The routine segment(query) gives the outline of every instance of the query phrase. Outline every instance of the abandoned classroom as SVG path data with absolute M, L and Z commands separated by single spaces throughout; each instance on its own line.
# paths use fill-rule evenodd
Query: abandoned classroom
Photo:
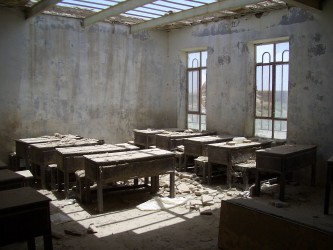
M 330 191 L 333 180 L 333 28 L 333 0 L 327 0 L 91 0 L 2 0 L 0 4 L 0 157 L 0 249 L 185 249 L 333 249 L 333 211 Z

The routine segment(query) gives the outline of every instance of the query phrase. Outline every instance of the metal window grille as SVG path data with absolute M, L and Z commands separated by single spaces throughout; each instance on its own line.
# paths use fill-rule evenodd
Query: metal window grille
M 187 55 L 187 127 L 191 129 L 206 130 L 206 116 L 207 86 L 206 81 L 207 63 L 206 65 L 207 57 L 207 51 L 199 51 L 197 52 L 189 52 Z
M 288 40 L 283 42 L 280 42 L 256 45 L 256 84 L 255 135 L 262 137 L 278 139 L 286 139 L 287 135 L 287 121 L 288 99 L 289 66 L 289 44 Z

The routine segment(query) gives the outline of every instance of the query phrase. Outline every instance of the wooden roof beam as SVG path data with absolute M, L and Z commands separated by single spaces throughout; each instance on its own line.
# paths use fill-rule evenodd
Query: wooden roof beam
M 62 1 L 60 0 L 41 0 L 31 7 L 25 9 L 25 15 L 26 19 L 28 19 L 37 15 L 49 8 L 55 5 L 60 2 Z
M 118 4 L 94 14 L 83 19 L 82 24 L 85 28 L 86 27 L 90 25 L 103 20 L 109 17 L 118 15 L 127 11 L 132 10 L 136 8 L 155 1 L 156 0 L 127 0 L 129 1 L 122 2 Z
M 322 10 L 322 8 L 323 0 L 284 0 L 285 3 L 291 6 L 293 6 L 308 10 Z

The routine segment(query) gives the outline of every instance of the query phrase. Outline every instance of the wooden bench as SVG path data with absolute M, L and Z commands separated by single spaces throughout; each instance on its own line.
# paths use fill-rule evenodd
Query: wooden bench
M 232 166 L 233 170 L 233 173 L 235 173 L 239 176 L 236 177 L 242 177 L 243 181 L 243 189 L 244 191 L 249 189 L 249 178 L 252 173 L 254 176 L 256 169 L 256 162 L 253 158 L 253 160 L 246 160 L 248 161 L 238 163 Z
M 202 169 L 202 175 L 203 183 L 206 183 L 211 184 L 212 173 L 211 169 L 212 170 L 211 166 L 208 163 L 208 157 L 206 156 L 200 156 L 196 158 L 195 157 L 194 162 L 195 172 L 197 175 L 199 168 Z

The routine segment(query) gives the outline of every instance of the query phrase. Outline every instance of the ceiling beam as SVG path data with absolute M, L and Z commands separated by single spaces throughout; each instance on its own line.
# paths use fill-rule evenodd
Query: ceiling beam
M 309 10 L 321 10 L 322 8 L 322 0 L 284 0 L 288 5 L 298 7 Z
M 105 19 L 109 17 L 118 15 L 127 11 L 132 10 L 136 8 L 152 2 L 156 0 L 127 0 L 129 1 L 122 2 L 118 4 L 107 9 L 101 11 L 93 15 L 87 17 L 83 19 L 82 24 L 85 28 L 86 27 L 97 22 Z
M 148 29 L 163 25 L 170 23 L 179 21 L 191 18 L 198 16 L 209 14 L 219 11 L 227 10 L 231 10 L 241 8 L 248 5 L 256 4 L 264 0 L 223 0 L 221 1 L 210 4 L 205 5 L 176 13 L 167 15 L 163 17 L 155 19 L 138 24 L 132 25 L 131 28 L 131 32 L 136 32 L 143 29 Z
M 60 2 L 62 1 L 60 0 L 41 0 L 31 7 L 27 8 L 26 9 L 25 11 L 26 19 L 30 18 L 39 14 L 45 10 L 55 5 Z

